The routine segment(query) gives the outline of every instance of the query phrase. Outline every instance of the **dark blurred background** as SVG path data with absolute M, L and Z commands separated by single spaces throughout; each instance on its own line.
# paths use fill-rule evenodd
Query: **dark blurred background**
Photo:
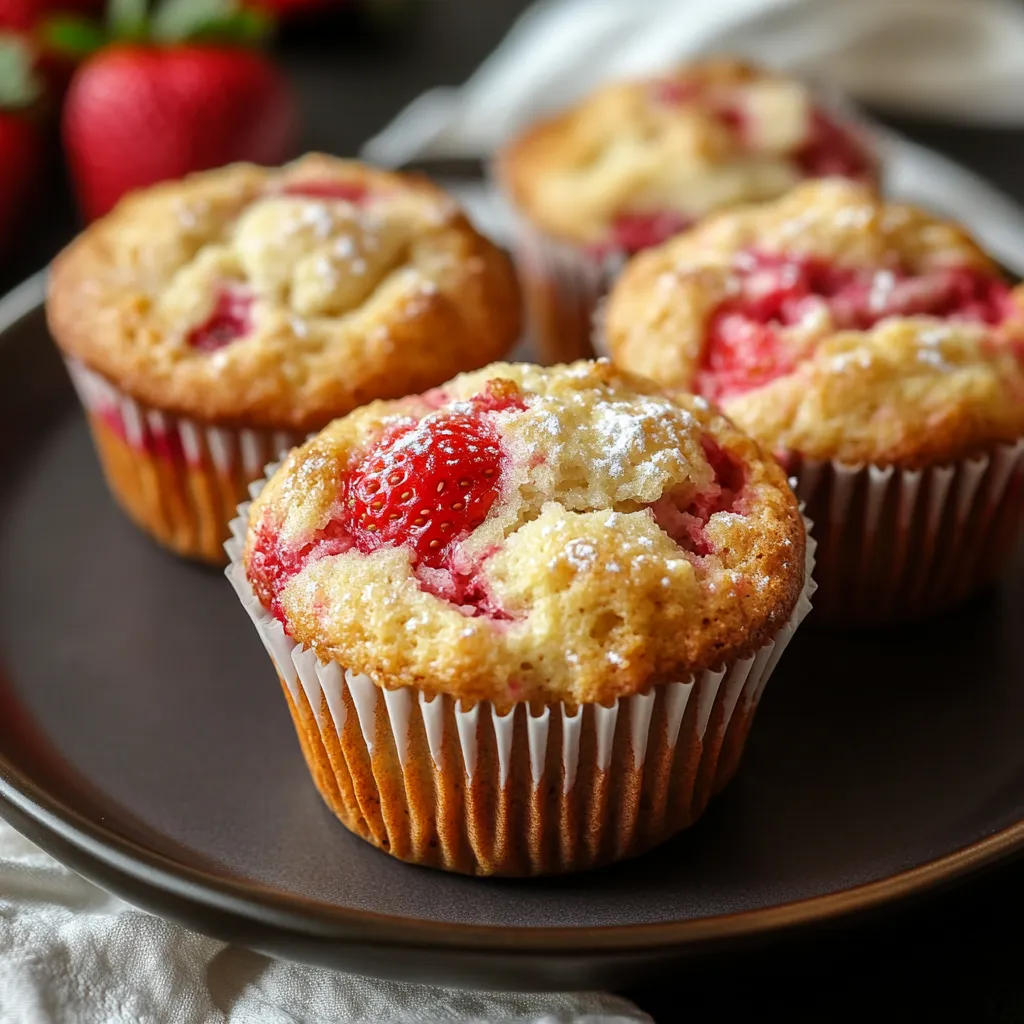
M 669 978 L 656 979 L 627 993 L 663 1024 L 684 1020 L 784 1018 L 794 1021 L 910 1020 L 1024 1021 L 1024 948 L 1018 923 L 1024 910 L 1024 866 L 1009 864 L 973 880 L 859 922 L 847 922 L 811 936 L 801 935 L 739 953 L 684 964 Z M 500 40 L 525 5 L 525 0 L 395 0 L 386 12 L 368 12 L 355 4 L 313 12 L 284 24 L 270 51 L 297 91 L 302 117 L 301 147 L 348 156 L 428 86 L 461 84 Z M 56 126 L 52 121 L 48 131 L 50 153 L 32 216 L 0 263 L 0 292 L 44 266 L 80 225 L 60 156 Z M 869 112 L 890 126 L 976 170 L 1024 203 L 1024 132 L 892 119 L 879 110 Z

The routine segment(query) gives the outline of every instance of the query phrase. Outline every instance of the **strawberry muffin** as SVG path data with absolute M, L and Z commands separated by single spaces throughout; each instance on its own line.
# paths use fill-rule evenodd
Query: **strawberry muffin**
M 838 175 L 870 183 L 875 181 L 878 163 L 862 137 L 819 107 L 802 83 L 734 60 L 702 61 L 655 78 L 611 84 L 560 115 L 536 124 L 504 148 L 497 158 L 496 175 L 519 218 L 517 257 L 534 333 L 545 356 L 562 359 L 589 354 L 590 318 L 596 303 L 628 255 L 666 240 L 712 211 L 740 203 L 775 199 L 804 179 Z
M 875 621 L 922 615 L 956 602 L 990 580 L 1011 552 L 1021 525 L 1024 466 L 1024 287 L 1010 287 L 994 264 L 959 227 L 907 206 L 883 202 L 861 186 L 833 181 L 805 184 L 777 203 L 725 213 L 630 262 L 609 299 L 605 321 L 606 342 L 617 363 L 671 388 L 689 389 L 717 402 L 738 425 L 775 453 L 793 474 L 819 541 L 819 613 L 839 621 Z
M 424 180 L 314 154 L 277 170 L 239 164 L 135 193 L 87 230 L 55 260 L 49 284 L 48 320 L 84 404 L 110 488 L 130 517 L 162 543 L 183 555 L 222 564 L 228 522 L 267 462 L 334 418 L 372 399 L 418 392 L 503 355 L 519 334 L 519 297 L 511 267 L 505 256 L 476 232 L 451 198 Z
M 637 854 L 692 823 L 735 771 L 765 682 L 809 603 L 805 526 L 781 468 L 702 399 L 687 395 L 674 400 L 603 361 L 551 368 L 498 363 L 415 398 L 373 403 L 332 424 L 289 456 L 233 526 L 230 576 L 276 664 L 305 756 L 322 796 L 348 829 L 403 860 L 474 874 L 522 875 L 577 870 Z

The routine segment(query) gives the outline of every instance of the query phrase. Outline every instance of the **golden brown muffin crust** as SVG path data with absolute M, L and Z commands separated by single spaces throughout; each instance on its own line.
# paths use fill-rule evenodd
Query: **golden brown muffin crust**
M 168 411 L 224 425 L 311 430 L 371 399 L 418 392 L 467 369 L 486 364 L 505 353 L 519 334 L 519 299 L 512 269 L 505 255 L 476 232 L 452 199 L 426 180 L 320 155 L 311 155 L 277 170 L 239 164 L 132 194 L 70 244 L 52 266 L 47 307 L 50 329 L 61 347 L 137 399 Z M 192 339 L 217 316 L 218 300 L 225 295 L 244 295 L 251 322 L 243 335 L 209 352 L 197 347 Z
M 797 452 L 808 458 L 911 467 L 959 457 L 996 443 L 1012 441 L 1024 434 L 1024 287 L 1019 286 L 1007 295 L 1008 314 L 997 324 L 920 315 L 890 315 L 863 329 L 840 329 L 822 307 L 797 323 L 777 329 L 782 344 L 795 360 L 792 370 L 742 393 L 724 395 L 721 407 L 738 425 L 775 453 Z M 884 202 L 862 187 L 836 180 L 804 184 L 778 202 L 726 212 L 631 261 L 611 294 L 602 326 L 611 355 L 619 365 L 674 389 L 697 389 L 711 317 L 737 291 L 736 260 L 751 252 L 815 259 L 834 267 L 877 270 L 876 283 L 892 287 L 885 268 L 897 267 L 927 283 L 929 276 L 955 267 L 995 277 L 999 269 L 961 228 L 909 206 Z
M 601 88 L 570 109 L 535 124 L 500 151 L 495 169 L 516 205 L 535 224 L 551 234 L 581 244 L 602 244 L 618 214 L 647 211 L 670 212 L 690 221 L 736 203 L 776 198 L 795 185 L 808 174 L 799 157 L 816 132 L 817 109 L 806 87 L 791 79 L 732 58 L 701 60 L 655 78 L 614 83 Z M 859 138 L 864 178 L 874 181 L 878 164 Z
M 442 389 L 444 405 L 422 399 L 373 403 L 343 418 L 291 454 L 251 507 L 245 557 L 250 582 L 269 608 L 263 555 L 299 550 L 340 520 L 346 473 L 373 440 L 410 415 L 423 424 L 449 416 L 494 380 L 511 381 L 525 398 L 525 408 L 489 413 L 507 457 L 499 498 L 484 521 L 458 547 L 457 558 L 482 584 L 503 617 L 459 607 L 422 585 L 409 547 L 385 545 L 369 554 L 355 548 L 300 563 L 278 594 L 280 613 L 295 641 L 385 687 L 410 686 L 472 700 L 607 701 L 750 654 L 771 639 L 786 622 L 804 586 L 805 528 L 781 467 L 700 398 L 669 399 L 649 383 L 600 362 L 552 368 L 499 364 L 457 378 Z M 686 509 L 715 492 L 720 481 L 710 453 L 719 449 L 744 468 L 741 493 L 705 515 L 706 554 L 686 545 Z

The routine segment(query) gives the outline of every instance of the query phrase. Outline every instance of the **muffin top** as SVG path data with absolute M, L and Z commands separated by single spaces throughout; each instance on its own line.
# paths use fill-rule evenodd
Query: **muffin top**
M 51 274 L 47 309 L 51 330 L 62 348 L 140 400 L 177 413 L 219 423 L 296 430 L 316 429 L 370 399 L 418 392 L 503 355 L 519 335 L 519 301 L 513 273 L 506 257 L 476 232 L 452 199 L 426 180 L 320 155 L 311 155 L 277 170 L 239 164 L 134 193 L 84 232 L 57 258 Z
M 776 198 L 804 178 L 839 175 L 873 182 L 877 164 L 863 141 L 816 106 L 806 88 L 799 82 L 729 59 L 695 63 L 658 78 L 608 85 L 565 113 L 539 123 L 508 145 L 498 157 L 498 173 L 518 206 L 537 226 L 556 236 L 601 250 L 633 252 L 665 240 L 711 211 L 742 202 Z
M 600 361 L 545 369 L 530 365 L 495 364 L 414 398 L 370 404 L 335 422 L 288 457 L 251 507 L 244 556 L 247 576 L 261 602 L 281 620 L 294 640 L 387 688 L 406 686 L 501 704 L 533 700 L 606 701 L 746 655 L 769 640 L 790 616 L 804 584 L 805 526 L 781 468 L 700 397 L 660 395 L 653 385 Z
M 778 454 L 796 453 L 809 458 L 912 467 L 961 457 L 981 448 L 1024 435 L 1024 288 L 1005 283 L 996 266 L 959 227 L 911 207 L 881 201 L 861 186 L 835 180 L 805 184 L 775 203 L 720 214 L 687 233 L 633 259 L 614 288 L 604 316 L 605 340 L 617 363 L 669 387 L 693 390 L 716 401 L 740 427 Z

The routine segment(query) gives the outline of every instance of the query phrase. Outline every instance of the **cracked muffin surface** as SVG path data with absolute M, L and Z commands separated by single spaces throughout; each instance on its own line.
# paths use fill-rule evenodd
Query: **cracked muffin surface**
M 613 83 L 598 90 L 569 110 L 539 122 L 506 146 L 498 156 L 498 174 L 518 206 L 534 224 L 555 236 L 585 246 L 633 252 L 662 241 L 715 210 L 740 203 L 776 198 L 804 179 L 837 175 L 872 183 L 878 176 L 877 160 L 859 134 L 822 109 L 801 82 L 732 58 L 698 61 L 654 78 Z
M 452 199 L 424 179 L 312 154 L 279 169 L 236 165 L 137 192 L 84 232 L 55 260 L 49 284 L 48 317 L 52 332 L 63 350 L 137 399 L 175 414 L 227 425 L 311 430 L 369 400 L 415 392 L 502 356 L 519 336 L 519 299 L 512 269 L 504 254 L 478 234 Z
M 995 264 L 960 227 L 912 207 L 880 200 L 864 187 L 835 180 L 804 184 L 778 202 L 726 212 L 630 262 L 609 298 L 602 329 L 615 362 L 669 387 L 695 391 L 715 401 L 743 429 L 777 454 L 912 467 L 962 456 L 1024 435 L 1024 287 L 1008 284 Z
M 666 398 L 654 385 L 600 362 L 549 368 L 498 363 L 415 397 L 371 404 L 335 422 L 288 457 L 250 508 L 245 570 L 259 600 L 281 620 L 292 639 L 386 688 L 409 686 L 477 701 L 607 701 L 748 655 L 769 641 L 788 619 L 805 584 L 805 534 L 797 503 L 779 466 L 700 397 Z

